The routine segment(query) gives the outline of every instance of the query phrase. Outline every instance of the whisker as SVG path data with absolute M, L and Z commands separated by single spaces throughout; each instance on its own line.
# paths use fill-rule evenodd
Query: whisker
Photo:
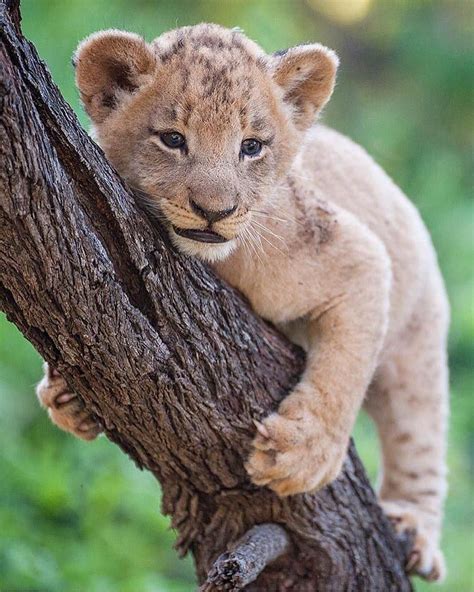
M 286 254 L 279 248 L 267 238 L 261 234 L 257 231 L 255 231 L 259 238 L 264 240 L 267 243 L 273 248 L 280 253 L 285 256 Z
M 245 251 L 249 258 L 251 258 L 251 255 L 246 238 L 244 234 L 241 234 L 239 238 L 240 238 L 242 245 Z
M 266 211 L 261 210 L 257 210 L 251 209 L 250 212 L 255 215 L 260 215 L 261 217 L 265 217 L 271 219 L 277 220 L 278 221 L 290 223 L 294 223 L 301 226 L 305 226 L 300 222 L 293 216 L 291 218 L 283 218 L 276 216 L 273 215 Z
M 263 261 L 260 256 L 259 249 L 259 245 L 255 243 L 255 238 L 252 234 L 251 230 L 248 226 L 245 230 L 246 236 L 248 237 L 249 243 L 250 246 L 253 252 L 259 261 L 259 262 L 263 264 Z M 260 250 L 263 254 L 264 252 L 260 244 Z
M 250 246 L 253 252 L 259 261 L 259 262 L 263 264 L 263 262 L 256 246 L 249 228 L 245 228 L 244 230 L 246 238 L 247 236 L 248 238 L 249 246 Z M 263 253 L 263 248 L 262 251 Z
M 266 242 L 272 247 L 286 257 L 288 254 L 289 253 L 285 253 L 279 248 L 275 245 L 267 238 L 263 235 L 259 233 L 257 229 L 254 228 L 255 233 L 262 239 Z
M 253 215 L 261 217 L 279 221 L 284 222 L 289 222 L 289 220 L 281 217 L 274 216 L 265 212 L 261 212 L 254 210 L 249 210 L 251 211 Z
M 263 253 L 264 251 L 263 246 L 261 242 L 260 238 L 255 232 L 255 231 L 254 227 L 250 224 L 246 229 L 247 232 L 249 236 L 253 243 L 256 243 L 256 240 L 258 240 L 258 245 Z
M 268 232 L 278 240 L 280 240 L 286 247 L 286 243 L 284 239 L 279 235 L 278 235 L 272 231 L 267 227 L 259 222 L 255 220 L 254 219 L 254 224 L 255 224 L 264 231 Z

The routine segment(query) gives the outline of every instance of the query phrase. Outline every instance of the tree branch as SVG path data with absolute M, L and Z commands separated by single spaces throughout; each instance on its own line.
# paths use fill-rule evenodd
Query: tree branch
M 304 366 L 304 353 L 253 314 L 240 295 L 222 283 L 204 265 L 173 252 L 161 227 L 151 224 L 93 142 L 84 134 L 69 107 L 65 104 L 32 46 L 20 35 L 18 2 L 0 0 L 0 306 L 49 363 L 56 367 L 101 422 L 108 437 L 162 482 L 164 513 L 172 515 L 172 525 L 178 532 L 177 549 L 182 554 L 190 550 L 195 557 L 198 579 L 203 582 L 217 557 L 256 524 L 275 523 L 284 527 L 293 545 L 245 589 L 249 590 L 310 592 L 332 590 L 411 590 L 403 569 L 404 554 L 378 504 L 352 447 L 340 479 L 316 495 L 301 495 L 279 500 L 270 490 L 251 485 L 242 466 L 254 431 L 252 418 L 261 418 L 274 409 L 297 380 Z
M 219 556 L 210 570 L 207 580 L 200 590 L 202 592 L 217 592 L 224 591 L 237 592 L 256 579 L 265 568 L 288 550 L 290 543 L 288 536 L 283 528 L 275 524 L 262 524 L 252 528 L 236 542 L 231 545 L 228 551 Z

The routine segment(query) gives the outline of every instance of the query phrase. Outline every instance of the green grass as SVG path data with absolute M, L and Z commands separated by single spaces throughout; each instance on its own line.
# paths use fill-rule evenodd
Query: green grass
M 473 571 L 474 363 L 474 216 L 471 173 L 472 131 L 474 123 L 471 95 L 474 63 L 469 29 L 471 21 L 468 2 L 396 2 L 373 0 L 365 20 L 342 26 L 310 8 L 320 2 L 297 0 L 183 0 L 177 1 L 138 0 L 132 4 L 125 0 L 23 0 L 23 27 L 52 71 L 53 77 L 86 126 L 74 87 L 70 56 L 79 39 L 100 28 L 119 27 L 139 32 L 149 39 L 174 26 L 208 20 L 241 27 L 269 51 L 309 40 L 318 40 L 336 48 L 342 59 L 338 85 L 324 120 L 363 144 L 418 205 L 433 237 L 452 303 L 452 327 L 450 338 L 452 405 L 449 450 L 450 483 L 443 542 L 449 574 L 445 584 L 436 587 L 416 581 L 417 591 L 474 592 Z M 129 459 L 103 437 L 88 445 L 55 429 L 35 401 L 33 389 L 41 374 L 40 358 L 5 317 L 0 317 L 0 591 L 36 590 L 48 592 L 189 592 L 195 588 L 191 559 L 180 561 L 172 549 L 174 538 L 167 519 L 160 515 L 158 486 L 149 474 L 139 471 Z M 370 476 L 375 479 L 378 456 L 375 433 L 367 417 L 360 417 L 356 431 L 356 443 Z

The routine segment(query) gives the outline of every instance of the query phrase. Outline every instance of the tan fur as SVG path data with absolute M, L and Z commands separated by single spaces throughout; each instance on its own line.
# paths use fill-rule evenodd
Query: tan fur
M 112 31 L 95 34 L 80 44 L 76 56 L 78 88 L 93 123 L 95 136 L 116 168 L 167 224 L 174 242 L 181 250 L 211 262 L 216 272 L 247 296 L 258 314 L 273 322 L 308 351 L 307 367 L 299 383 L 276 412 L 260 423 L 246 467 L 254 483 L 268 486 L 283 496 L 316 489 L 337 478 L 355 419 L 363 400 L 379 428 L 383 454 L 383 476 L 379 498 L 398 528 L 417 527 L 416 544 L 408 568 L 432 580 L 442 576 L 443 566 L 439 546 L 442 505 L 445 494 L 445 446 L 448 399 L 446 352 L 448 305 L 430 238 L 415 208 L 365 151 L 332 129 L 310 125 L 333 91 L 337 61 L 334 53 L 318 44 L 301 46 L 270 56 L 240 33 L 209 24 L 168 32 L 148 45 L 136 35 Z M 232 215 L 212 224 L 212 230 L 230 240 L 220 244 L 201 243 L 177 235 L 172 228 L 204 229 L 209 225 L 191 204 L 191 200 L 210 211 L 238 208 Z M 186 137 L 186 150 L 167 149 L 158 133 L 174 130 Z M 256 157 L 239 158 L 241 141 L 249 137 L 263 141 L 263 151 Z

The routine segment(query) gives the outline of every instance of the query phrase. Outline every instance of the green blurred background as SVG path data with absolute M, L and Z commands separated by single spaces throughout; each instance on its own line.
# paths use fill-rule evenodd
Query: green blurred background
M 326 122 L 361 142 L 417 204 L 433 236 L 449 291 L 453 318 L 450 342 L 452 405 L 449 454 L 450 486 L 443 543 L 449 568 L 448 580 L 437 590 L 460 592 L 473 591 L 473 480 L 474 434 L 473 418 L 474 256 L 474 214 L 471 189 L 473 51 L 473 3 L 360 0 L 206 0 L 114 0 L 22 0 L 23 28 L 49 67 L 64 95 L 87 127 L 74 87 L 70 57 L 78 41 L 96 29 L 116 27 L 141 33 L 149 40 L 170 28 L 209 20 L 231 27 L 238 26 L 270 51 L 315 39 L 335 49 L 342 59 L 336 92 L 324 116 Z M 191 559 L 179 560 L 172 549 L 174 534 L 169 529 L 168 520 L 160 515 L 158 487 L 150 475 L 141 472 L 115 447 L 103 438 L 89 445 L 81 442 L 53 427 L 36 402 L 32 389 L 41 376 L 40 357 L 13 326 L 0 316 L 0 590 L 60 592 L 187 592 L 195 589 Z M 362 416 L 356 430 L 356 442 L 371 477 L 375 478 L 378 455 L 373 427 Z M 416 590 L 427 590 L 431 586 L 417 581 Z

